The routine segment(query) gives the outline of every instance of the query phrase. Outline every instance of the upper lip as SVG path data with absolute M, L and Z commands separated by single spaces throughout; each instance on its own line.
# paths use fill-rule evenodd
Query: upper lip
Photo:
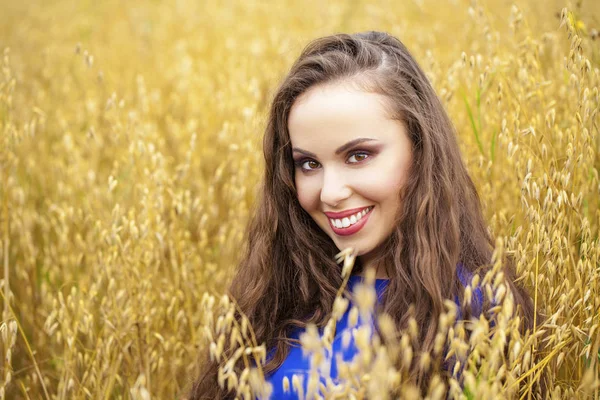
M 340 212 L 327 212 L 323 213 L 326 214 L 329 218 L 334 219 L 338 219 L 351 216 L 367 208 L 372 207 L 370 206 L 366 206 L 364 207 L 356 208 L 342 211 Z

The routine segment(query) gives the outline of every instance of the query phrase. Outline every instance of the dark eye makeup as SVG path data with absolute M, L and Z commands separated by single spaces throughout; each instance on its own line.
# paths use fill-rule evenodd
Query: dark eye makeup
M 348 153 L 348 158 L 355 156 L 367 156 L 355 162 L 347 162 L 350 164 L 359 164 L 371 158 L 372 158 L 372 153 L 368 151 L 364 150 L 355 150 Z M 294 161 L 295 167 L 300 168 L 304 172 L 310 172 L 315 170 L 318 168 L 304 168 L 302 167 L 305 163 L 310 162 L 314 162 L 318 164 L 318 162 L 311 158 L 304 157 Z

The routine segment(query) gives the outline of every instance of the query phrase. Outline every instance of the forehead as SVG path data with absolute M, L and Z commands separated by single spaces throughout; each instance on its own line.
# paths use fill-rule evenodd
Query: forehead
M 324 143 L 330 141 L 337 143 L 349 140 L 359 135 L 363 136 L 367 134 L 372 137 L 384 139 L 386 134 L 397 128 L 398 121 L 391 120 L 388 116 L 386 98 L 379 94 L 361 91 L 346 84 L 334 84 L 330 85 L 321 85 L 311 88 L 298 97 L 291 108 L 288 120 L 288 128 L 293 145 Z

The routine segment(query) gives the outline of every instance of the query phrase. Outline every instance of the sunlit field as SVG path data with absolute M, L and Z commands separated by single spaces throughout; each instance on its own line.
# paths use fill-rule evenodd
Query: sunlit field
M 449 303 L 438 339 L 456 355 L 466 357 L 462 384 L 453 378 L 447 388 L 435 373 L 437 353 L 421 358 L 418 367 L 434 371 L 427 396 L 442 399 L 446 390 L 453 398 L 538 398 L 541 381 L 545 381 L 551 398 L 600 398 L 600 144 L 598 120 L 600 75 L 600 2 L 527 1 L 512 3 L 504 1 L 262 2 L 172 1 L 0 1 L 0 268 L 1 274 L 0 399 L 183 399 L 197 373 L 199 353 L 205 351 L 221 362 L 232 360 L 219 374 L 219 383 L 243 399 L 270 393 L 260 369 L 234 369 L 232 364 L 264 357 L 265 348 L 252 340 L 251 327 L 237 325 L 234 304 L 225 294 L 241 254 L 243 233 L 256 200 L 263 169 L 262 136 L 272 93 L 302 49 L 313 37 L 378 29 L 395 35 L 406 45 L 428 75 L 456 127 L 465 162 L 478 189 L 489 228 L 497 239 L 496 266 L 490 274 L 476 278 L 499 303 L 489 314 L 497 323 L 491 336 L 488 321 L 455 321 L 456 311 Z M 387 392 L 418 397 L 418 389 L 405 378 L 416 331 L 397 332 L 384 315 L 380 321 L 383 334 L 398 340 L 386 348 L 359 329 L 360 359 L 348 369 L 340 389 L 346 398 L 386 398 Z M 502 253 L 513 254 L 520 279 L 529 290 L 537 310 L 548 317 L 523 337 L 510 317 L 513 301 L 498 275 Z M 326 341 L 311 329 L 303 342 L 317 360 Z M 332 398 L 333 387 L 308 386 L 323 398 Z M 340 255 L 340 273 L 348 274 L 351 258 Z M 330 329 L 344 304 L 340 298 L 332 315 Z M 225 355 L 222 347 L 231 341 L 239 351 Z M 299 381 L 285 382 L 290 391 L 298 391 Z M 361 289 L 368 300 L 369 285 Z

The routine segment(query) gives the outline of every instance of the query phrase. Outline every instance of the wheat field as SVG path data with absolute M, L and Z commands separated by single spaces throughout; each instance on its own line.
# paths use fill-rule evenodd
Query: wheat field
M 236 335 L 242 349 L 236 357 L 263 357 L 265 349 L 231 321 L 235 306 L 225 294 L 239 257 L 243 233 L 254 204 L 263 169 L 262 135 L 272 93 L 306 43 L 315 37 L 341 32 L 385 30 L 403 41 L 428 75 L 456 127 L 465 162 L 478 189 L 491 232 L 497 239 L 497 255 L 507 252 L 515 256 L 519 277 L 530 291 L 537 309 L 549 317 L 528 336 L 520 338 L 510 320 L 510 296 L 499 295 L 497 334 L 489 341 L 487 321 L 475 326 L 470 342 L 464 340 L 464 326 L 451 327 L 454 310 L 450 306 L 441 333 L 457 354 L 470 346 L 481 360 L 465 372 L 465 388 L 451 382 L 449 391 L 456 398 L 536 398 L 535 384 L 546 376 L 549 398 L 600 398 L 600 141 L 598 123 L 600 72 L 600 2 L 467 0 L 359 1 L 245 2 L 191 1 L 0 1 L 0 267 L 1 272 L 0 399 L 182 399 L 196 373 L 198 353 L 208 348 L 217 359 L 224 341 Z M 383 389 L 401 384 L 405 398 L 419 395 L 390 362 L 399 358 L 410 365 L 410 343 L 416 332 L 408 331 L 389 349 L 361 339 L 362 363 L 348 371 L 347 398 L 387 398 Z M 219 381 L 243 398 L 270 392 L 258 369 L 242 372 L 222 371 Z M 328 343 L 309 330 L 304 342 L 318 360 L 319 349 Z M 443 397 L 440 380 L 433 378 L 428 399 Z M 480 279 L 496 291 L 500 282 L 491 275 Z M 382 315 L 382 330 L 392 338 L 395 330 Z M 510 350 L 509 360 L 499 355 L 506 344 Z M 300 387 L 298 381 L 285 383 L 291 391 Z M 341 299 L 331 320 L 345 305 Z M 544 334 L 545 351 L 538 351 Z M 420 367 L 430 368 L 427 357 Z

